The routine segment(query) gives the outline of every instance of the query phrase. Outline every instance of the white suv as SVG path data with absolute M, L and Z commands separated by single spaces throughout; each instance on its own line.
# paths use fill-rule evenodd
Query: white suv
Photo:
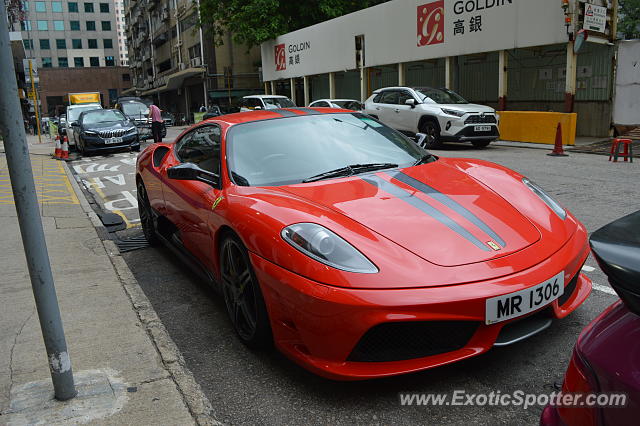
M 383 123 L 404 133 L 413 134 L 422 133 L 427 136 L 421 139 L 425 148 L 439 148 L 443 142 L 450 141 L 469 141 L 476 147 L 486 147 L 490 142 L 499 138 L 498 121 L 495 110 L 489 107 L 470 103 L 456 93 L 447 89 L 396 87 L 391 87 L 376 90 L 370 98 L 366 100 L 364 112 L 376 118 Z
M 292 108 L 297 106 L 287 97 L 280 95 L 249 95 L 242 98 L 240 111 L 242 112 L 246 111 L 284 108 Z

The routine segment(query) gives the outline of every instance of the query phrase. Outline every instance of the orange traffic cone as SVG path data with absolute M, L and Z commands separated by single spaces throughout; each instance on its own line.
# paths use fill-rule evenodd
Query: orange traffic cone
M 552 152 L 547 154 L 547 155 L 552 156 L 569 156 L 563 151 L 562 136 L 562 128 L 561 123 L 558 123 L 556 133 L 555 143 L 554 148 Z
M 60 136 L 58 135 L 56 135 L 55 141 L 55 145 L 54 158 L 57 159 L 61 159 L 61 149 Z
M 66 136 L 65 136 L 62 144 L 61 155 L 61 159 L 64 160 L 68 160 L 69 158 L 69 151 L 68 140 Z

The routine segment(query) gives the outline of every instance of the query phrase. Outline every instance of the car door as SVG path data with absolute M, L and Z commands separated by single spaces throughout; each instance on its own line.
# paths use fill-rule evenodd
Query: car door
M 397 124 L 398 117 L 395 111 L 398 103 L 399 92 L 395 90 L 388 90 L 383 92 L 382 93 L 380 99 L 375 105 L 374 110 L 380 121 L 393 128 L 397 128 L 398 122 Z
M 221 194 L 221 189 L 200 181 L 190 180 L 176 180 L 166 177 L 163 189 L 166 217 L 176 226 L 182 245 L 204 266 L 212 272 L 215 263 L 212 257 L 212 236 L 209 224 L 211 212 Z M 183 163 L 192 163 L 204 170 L 220 175 L 220 149 L 221 131 L 220 127 L 214 124 L 206 124 L 198 127 L 185 134 L 174 146 L 174 155 L 166 163 L 164 172 L 165 176 L 169 168 Z
M 417 116 L 416 108 L 406 104 L 406 100 L 413 99 L 416 106 L 418 102 L 410 92 L 406 90 L 401 90 L 399 93 L 397 104 L 394 110 L 395 114 L 394 122 L 398 123 L 396 128 L 398 130 L 410 132 L 416 132 L 417 123 L 416 114 Z

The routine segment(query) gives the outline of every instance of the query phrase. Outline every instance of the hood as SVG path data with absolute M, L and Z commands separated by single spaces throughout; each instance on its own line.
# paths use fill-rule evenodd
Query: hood
M 129 129 L 135 126 L 128 121 L 121 121 L 117 122 L 107 122 L 91 124 L 82 126 L 86 130 L 92 130 L 99 131 L 112 130 Z
M 443 108 L 463 111 L 467 113 L 495 113 L 494 109 L 488 106 L 476 104 L 438 104 L 439 107 Z
M 343 214 L 431 263 L 442 266 L 455 266 L 487 261 L 508 255 L 524 249 L 538 241 L 542 236 L 530 221 L 503 198 L 467 174 L 440 162 L 420 166 L 307 184 L 285 186 L 278 188 Z

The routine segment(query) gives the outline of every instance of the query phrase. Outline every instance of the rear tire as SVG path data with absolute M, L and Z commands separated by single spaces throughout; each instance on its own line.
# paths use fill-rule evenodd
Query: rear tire
M 474 147 L 479 148 L 484 148 L 488 146 L 491 142 L 491 140 L 475 140 L 471 142 Z
M 440 129 L 438 125 L 435 120 L 431 119 L 427 119 L 422 122 L 419 128 L 420 132 L 426 134 L 427 136 L 424 142 L 424 148 L 429 149 L 437 149 L 442 148 L 442 144 L 440 134 Z
M 237 335 L 241 342 L 251 349 L 265 349 L 271 347 L 273 340 L 271 328 L 265 302 L 257 279 L 254 272 L 246 249 L 241 241 L 236 235 L 230 233 L 223 237 L 219 252 L 219 260 L 222 290 L 229 317 Z

